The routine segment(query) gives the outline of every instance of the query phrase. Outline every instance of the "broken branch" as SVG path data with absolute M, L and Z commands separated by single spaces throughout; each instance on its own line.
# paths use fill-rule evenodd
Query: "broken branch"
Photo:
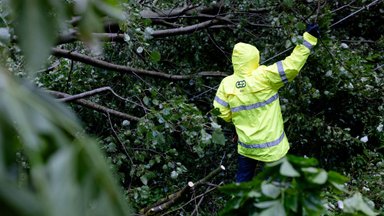
M 58 48 L 52 48 L 52 54 L 56 56 L 74 60 L 90 65 L 101 68 L 118 72 L 123 73 L 127 73 L 131 75 L 136 75 L 134 74 L 140 75 L 156 77 L 165 79 L 176 80 L 186 80 L 191 79 L 196 76 L 199 77 L 224 77 L 228 75 L 228 74 L 221 72 L 201 72 L 196 74 L 188 75 L 177 75 L 167 74 L 162 72 L 146 70 L 142 69 L 138 69 L 130 67 L 111 63 L 84 55 L 79 53 L 66 50 Z

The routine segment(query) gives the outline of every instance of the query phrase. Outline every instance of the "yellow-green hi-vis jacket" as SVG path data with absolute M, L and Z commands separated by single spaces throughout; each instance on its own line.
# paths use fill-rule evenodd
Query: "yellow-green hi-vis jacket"
M 317 42 L 316 38 L 306 32 L 303 36 L 303 43 L 296 46 L 291 55 L 281 61 L 269 66 L 259 65 L 259 52 L 257 48 L 251 45 L 244 43 L 237 43 L 233 49 L 232 62 L 234 70 L 234 74 L 224 78 L 221 83 L 216 94 L 213 105 L 220 110 L 221 114 L 219 116 L 228 122 L 232 121 L 235 126 L 238 137 L 238 153 L 244 156 L 257 160 L 267 162 L 275 161 L 285 156 L 289 148 L 288 140 L 284 132 L 283 120 L 280 105 L 278 91 L 281 87 L 294 79 L 305 63 L 310 53 L 311 49 Z

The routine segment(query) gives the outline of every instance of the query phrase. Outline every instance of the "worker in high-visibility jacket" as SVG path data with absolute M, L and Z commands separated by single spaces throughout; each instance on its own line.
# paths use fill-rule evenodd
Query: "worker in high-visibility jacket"
M 306 61 L 313 47 L 317 44 L 318 28 L 317 24 L 312 24 L 307 26 L 307 30 L 303 35 L 303 39 L 302 43 L 296 46 L 290 55 L 283 60 L 268 66 L 263 65 L 259 65 L 260 54 L 257 48 L 249 44 L 239 42 L 234 47 L 232 55 L 232 61 L 234 72 L 235 73 L 223 79 L 218 89 L 213 103 L 214 107 L 219 109 L 220 113 L 219 117 L 234 124 L 238 138 L 238 143 L 237 148 L 238 154 L 238 169 L 236 175 L 236 182 L 242 182 L 252 180 L 256 167 L 257 161 L 270 162 L 278 160 L 285 156 L 290 146 L 284 130 L 283 121 L 279 100 L 278 90 L 296 77 Z

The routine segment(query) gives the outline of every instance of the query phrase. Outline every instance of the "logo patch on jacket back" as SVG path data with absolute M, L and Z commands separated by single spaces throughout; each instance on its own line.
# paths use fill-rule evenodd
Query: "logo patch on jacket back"
M 242 88 L 246 87 L 246 81 L 244 80 L 240 80 L 242 81 L 237 81 L 236 84 L 236 88 Z

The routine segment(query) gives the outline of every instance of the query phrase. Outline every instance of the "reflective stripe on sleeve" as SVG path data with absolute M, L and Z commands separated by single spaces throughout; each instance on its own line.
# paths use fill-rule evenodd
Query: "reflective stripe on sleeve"
M 286 84 L 288 83 L 288 80 L 285 73 L 283 66 L 282 61 L 280 61 L 276 63 L 277 65 L 279 74 L 281 78 L 285 85 Z
M 284 131 L 279 138 L 273 141 L 264 143 L 256 144 L 246 144 L 242 142 L 239 141 L 238 144 L 245 148 L 266 148 L 275 146 L 279 144 L 283 139 L 285 135 Z
M 311 50 L 313 46 L 312 44 L 305 40 L 304 39 L 303 44 L 304 46 Z
M 231 111 L 234 112 L 238 112 L 244 110 L 249 110 L 254 109 L 265 106 L 273 102 L 278 99 L 279 95 L 277 93 L 265 101 L 256 103 L 249 105 L 243 105 L 236 107 L 232 108 Z
M 225 107 L 228 107 L 230 105 L 228 103 L 217 96 L 215 96 L 214 100 L 220 104 Z

